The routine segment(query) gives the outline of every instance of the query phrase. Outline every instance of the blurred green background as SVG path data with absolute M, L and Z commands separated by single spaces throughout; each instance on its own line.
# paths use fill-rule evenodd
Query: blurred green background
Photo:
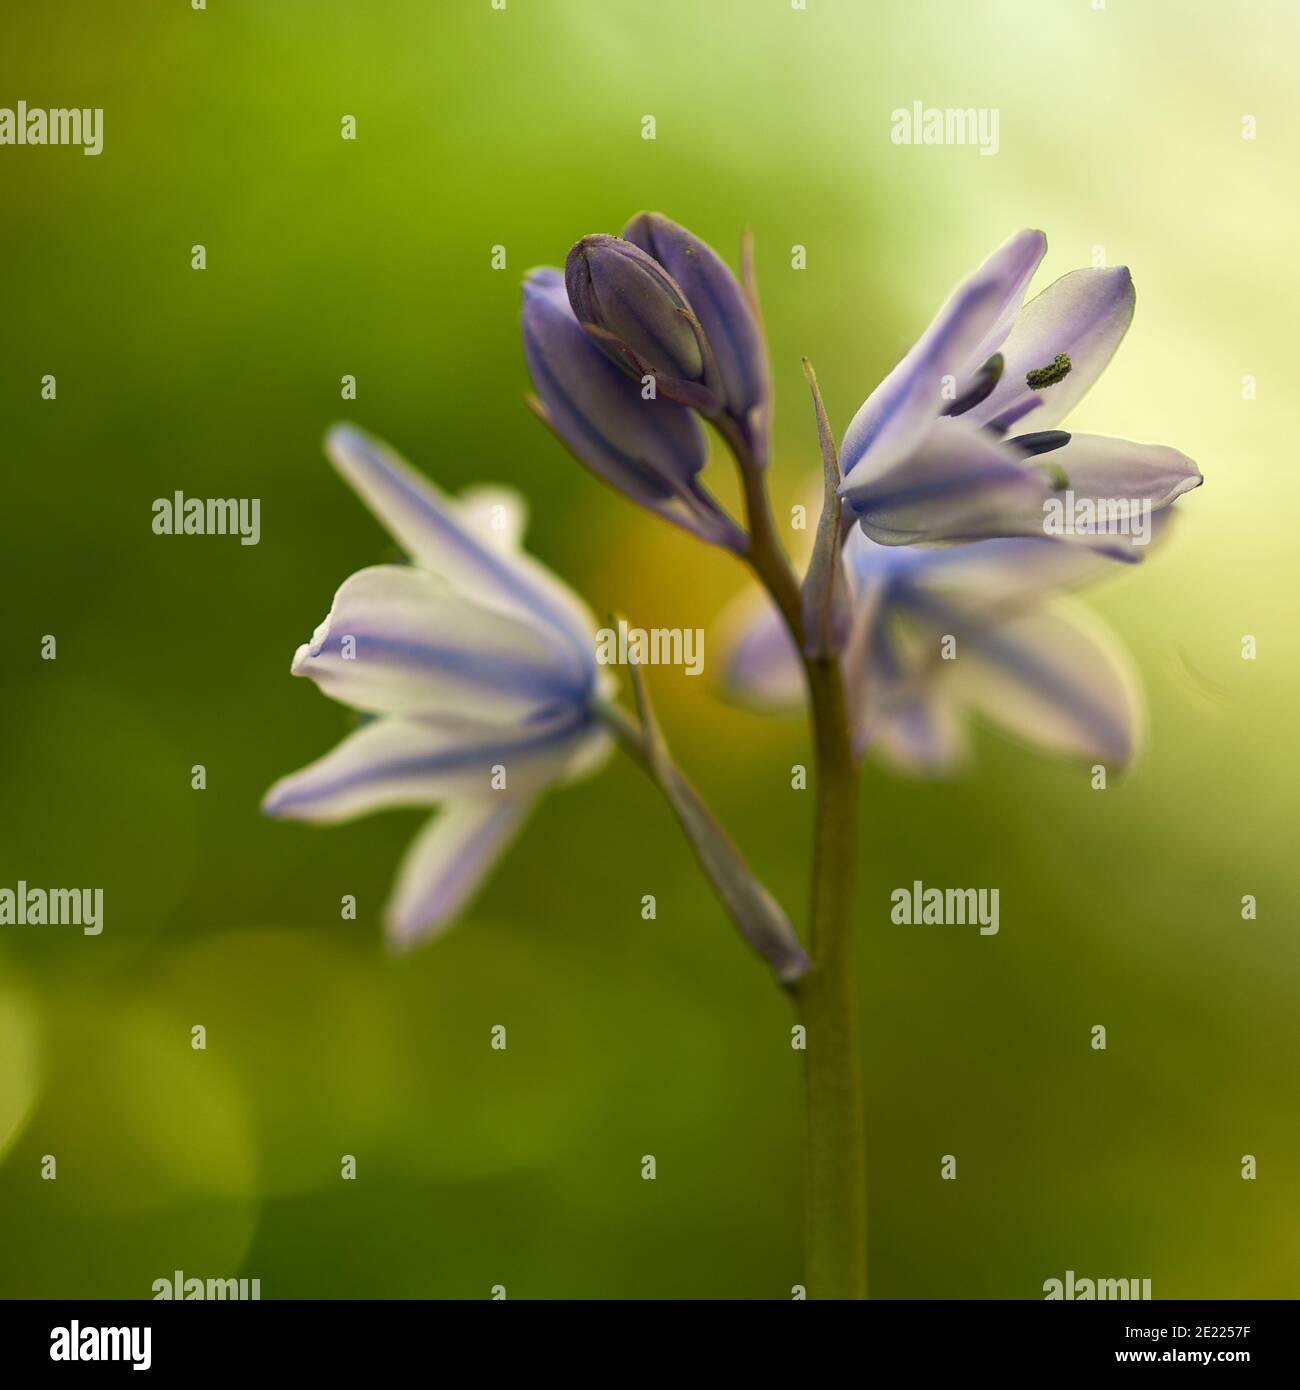
M 665 210 L 733 257 L 743 225 L 752 225 L 777 382 L 777 506 L 801 500 L 818 455 L 798 357 L 814 360 L 838 431 L 964 272 L 1018 226 L 1044 227 L 1051 245 L 1038 285 L 1094 257 L 1133 267 L 1139 313 L 1115 364 L 1073 418 L 1080 427 L 1180 446 L 1207 475 L 1161 554 L 1089 595 L 1132 648 L 1150 697 L 1150 747 L 1136 772 L 1109 788 L 985 733 L 965 780 L 920 786 L 872 772 L 865 790 L 861 954 L 869 1108 L 872 1290 L 879 1297 L 1037 1297 L 1051 1276 L 1150 1277 L 1156 1298 L 1300 1294 L 1296 845 L 1294 425 L 1300 17 L 1290 0 L 867 4 L 778 0 L 437 0 L 100 4 L 57 0 L 4 13 L 0 104 L 103 106 L 105 151 L 0 147 L 0 404 L 5 432 L 0 884 L 102 885 L 106 930 L 0 927 L 0 1293 L 140 1297 L 167 1274 L 259 1277 L 268 1296 L 623 1297 L 785 1297 L 800 1278 L 798 1077 L 787 1005 L 724 922 L 652 788 L 623 763 L 548 800 L 467 918 L 441 942 L 399 961 L 384 952 L 377 923 L 396 861 L 423 817 L 412 810 L 325 830 L 262 820 L 264 788 L 336 743 L 349 717 L 287 668 L 348 573 L 390 555 L 390 543 L 320 456 L 322 431 L 343 416 L 387 439 L 447 488 L 500 480 L 531 498 L 530 546 L 593 604 L 647 625 L 710 626 L 744 575 L 589 480 L 525 412 L 517 317 L 521 273 L 645 206 Z M 736 713 L 701 682 L 665 670 L 655 688 L 675 749 L 782 898 L 802 916 L 810 800 L 788 783 L 807 750 L 801 725 Z M 889 890 L 913 881 L 1001 888 L 1001 934 L 891 926 Z M 174 492 L 262 498 L 262 544 L 152 535 L 151 501 Z M 1000 152 L 891 145 L 891 110 L 912 104 L 1000 109 Z M 339 921 L 342 894 L 358 895 L 359 921 Z

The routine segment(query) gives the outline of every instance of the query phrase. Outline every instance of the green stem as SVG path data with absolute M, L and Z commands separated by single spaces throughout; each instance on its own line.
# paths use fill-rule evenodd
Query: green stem
M 754 462 L 738 428 L 723 416 L 713 422 L 737 461 L 743 493 L 750 543 L 744 557 L 780 611 L 799 651 L 803 651 L 803 619 L 799 584 L 790 566 L 777 531 L 763 472 Z
M 807 1288 L 812 1298 L 862 1299 L 867 1295 L 867 1237 L 865 1137 L 858 1027 L 858 995 L 854 928 L 859 780 L 848 728 L 844 688 L 837 659 L 829 658 L 808 662 L 817 755 L 811 950 L 815 966 L 794 987 L 800 1019 L 806 1030 L 804 1061 L 806 1130 L 805 1188 Z
M 866 1150 L 858 1027 L 859 1012 L 854 929 L 859 781 L 841 663 L 837 652 L 807 656 L 800 590 L 776 531 L 763 473 L 748 456 L 736 430 L 721 430 L 739 464 L 751 537 L 748 561 L 782 614 L 803 661 L 809 692 L 815 753 L 815 797 L 810 950 L 814 967 L 791 987 L 805 1031 L 805 1278 L 809 1297 L 825 1299 L 865 1299 L 867 1292 Z M 819 418 L 823 413 L 814 378 L 809 377 Z
M 781 984 L 788 988 L 812 966 L 797 933 L 778 902 L 752 872 L 744 858 L 697 791 L 671 758 L 650 704 L 648 691 L 638 665 L 630 665 L 641 723 L 637 726 L 618 705 L 602 701 L 595 706 L 597 716 L 648 776 L 659 787 L 682 828 L 710 885 L 743 937 L 772 966 Z

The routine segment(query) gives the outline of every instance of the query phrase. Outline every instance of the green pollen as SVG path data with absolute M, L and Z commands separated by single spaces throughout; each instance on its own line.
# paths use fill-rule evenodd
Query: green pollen
M 1072 369 L 1071 358 L 1065 353 L 1058 353 L 1052 363 L 1047 366 L 1029 371 L 1026 375 L 1026 382 L 1029 387 L 1036 389 L 1058 383 L 1066 377 Z

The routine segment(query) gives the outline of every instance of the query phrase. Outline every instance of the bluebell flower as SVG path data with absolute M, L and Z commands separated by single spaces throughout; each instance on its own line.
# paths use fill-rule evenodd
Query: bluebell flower
M 520 549 L 525 514 L 518 496 L 501 489 L 476 489 L 457 501 L 447 497 L 385 447 L 351 427 L 336 427 L 326 440 L 330 460 L 410 557 L 411 565 L 380 565 L 356 572 L 339 588 L 327 617 L 294 656 L 291 673 L 312 679 L 329 696 L 372 717 L 322 758 L 274 784 L 262 807 L 271 816 L 332 823 L 393 806 L 440 807 L 405 855 L 385 918 L 390 939 L 403 945 L 438 932 L 461 912 L 546 788 L 596 770 L 612 743 L 593 715 L 593 703 L 608 693 L 613 680 L 595 664 L 595 622 L 577 596 Z
M 536 410 L 582 464 L 636 502 L 709 541 L 743 552 L 747 537 L 699 481 L 709 453 L 700 419 L 709 420 L 721 431 L 746 465 L 761 470 L 768 458 L 772 393 L 765 345 L 757 311 L 750 294 L 712 248 L 663 215 L 646 212 L 631 219 L 621 237 L 604 234 L 585 236 L 570 249 L 564 272 L 542 267 L 525 279 L 523 321 L 525 350 L 537 397 Z
M 744 534 L 702 484 L 698 476 L 708 460 L 708 445 L 701 425 L 691 410 L 662 394 L 647 395 L 640 382 L 612 360 L 581 327 L 572 310 L 561 272 L 550 267 L 530 271 L 524 283 L 523 328 L 525 352 L 538 400 L 536 410 L 577 459 L 595 475 L 641 505 L 707 541 L 741 551 L 746 543 Z
M 851 595 L 851 626 L 842 655 L 856 749 L 913 775 L 955 772 L 965 759 L 970 718 L 980 716 L 1031 747 L 1120 768 L 1132 760 L 1140 745 L 1143 717 L 1139 688 L 1128 656 L 1114 635 L 1069 592 L 1111 570 L 1114 562 L 1098 552 L 1043 537 L 991 539 L 953 547 L 883 547 L 856 529 L 847 538 L 844 554 Z M 762 710 L 797 709 L 804 699 L 803 675 L 792 641 L 772 606 L 747 596 L 729 622 L 726 685 L 734 698 Z
M 884 545 L 924 544 L 1043 533 L 1046 502 L 1065 488 L 1079 503 L 1161 510 L 1203 481 L 1195 464 L 1175 449 L 1059 430 L 1058 426 L 1107 365 L 1130 324 L 1136 298 L 1127 267 L 1073 270 L 1022 307 L 1023 295 L 1047 247 L 1042 232 L 1025 231 L 1013 236 L 956 289 L 925 333 L 855 414 L 841 446 L 842 496 L 868 537 Z M 1128 559 L 1140 553 L 1111 534 L 1091 537 L 1083 527 L 1080 536 Z

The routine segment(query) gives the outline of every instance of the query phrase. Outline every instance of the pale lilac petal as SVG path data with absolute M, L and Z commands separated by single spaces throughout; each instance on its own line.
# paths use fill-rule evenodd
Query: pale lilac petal
M 841 660 L 856 749 L 860 754 L 874 703 L 883 701 L 902 675 L 903 657 L 894 650 L 893 632 L 894 594 L 899 586 L 895 566 L 889 558 L 922 554 L 918 548 L 880 547 L 856 530 L 846 543 L 846 555 L 861 539 L 862 547 L 884 561 L 846 565 L 851 593 L 851 615 Z
M 507 612 L 473 602 L 430 573 L 409 567 L 379 566 L 357 572 L 340 587 L 327 618 L 295 656 L 291 673 L 310 677 L 332 698 L 369 712 L 431 716 L 449 715 L 499 721 L 536 719 L 562 706 L 585 704 L 595 673 L 594 648 L 586 665 L 554 631 Z
M 1129 656 L 1107 628 L 1089 610 L 1068 600 L 1057 600 L 1051 606 L 959 638 L 950 678 L 961 697 L 987 718 L 1031 746 L 1072 757 L 1123 767 L 1134 758 L 1141 738 L 1142 708 L 1139 687 Z
M 1002 348 L 1024 308 L 1024 295 L 1047 250 L 1046 236 L 1040 231 L 1023 231 L 1014 235 L 986 260 L 976 275 L 986 277 L 999 285 L 1001 294 L 997 315 L 984 338 L 980 340 L 969 354 L 963 375 L 968 376 Z
M 858 592 L 853 624 L 842 657 L 855 752 L 861 756 L 875 741 L 892 716 L 907 700 L 923 697 L 934 668 L 925 651 L 929 638 L 918 641 L 914 631 L 903 620 L 903 612 L 894 600 L 895 588 L 880 574 L 874 574 L 871 581 Z
M 266 795 L 262 809 L 266 815 L 330 824 L 391 807 L 429 806 L 450 798 L 532 794 L 572 773 L 575 757 L 591 744 L 591 728 L 574 715 L 540 730 L 383 718 L 365 724 L 312 764 L 279 780 Z M 504 769 L 505 788 L 493 788 L 500 779 Z
M 927 548 L 885 545 L 873 540 L 858 526 L 854 525 L 848 531 L 844 540 L 843 557 L 850 580 L 855 589 L 866 584 L 879 584 L 898 577 L 906 577 L 913 568 L 924 563 L 930 555 L 939 553 Z M 846 514 L 851 518 L 853 513 L 846 507 Z
M 541 620 L 562 634 L 576 653 L 591 649 L 594 626 L 589 613 L 572 592 L 527 555 L 488 543 L 467 509 L 444 494 L 386 446 L 352 426 L 339 425 L 328 432 L 326 454 L 372 512 L 420 567 L 444 578 L 459 591 L 482 602 Z
M 966 733 L 958 707 L 945 697 L 941 687 L 930 686 L 914 690 L 896 701 L 878 715 L 867 731 L 867 749 L 889 768 L 913 776 L 944 776 L 953 774 L 966 762 L 968 751 Z
M 534 804 L 530 798 L 498 796 L 450 803 L 427 824 L 410 846 L 401 863 L 395 887 L 385 912 L 387 936 L 392 943 L 405 948 L 438 935 L 455 920 L 483 883 L 520 828 Z
M 1041 501 L 1051 489 L 1046 475 L 1018 452 L 984 431 L 969 428 L 959 419 L 933 417 L 907 458 L 881 477 L 850 476 L 841 489 L 868 537 L 884 545 L 907 545 L 1041 531 Z
M 1070 435 L 1069 443 L 1047 455 L 1062 472 L 1067 485 L 1043 503 L 1043 527 L 1046 536 L 1063 539 L 1071 548 L 1091 551 L 1101 556 L 1133 563 L 1141 561 L 1166 528 L 1175 499 L 1200 485 L 1203 479 L 1194 463 L 1175 449 L 1089 435 Z
M 925 593 L 954 597 L 982 611 L 1035 601 L 1050 591 L 1073 588 L 1116 572 L 1111 556 L 1045 536 L 983 540 L 952 547 L 916 549 L 917 560 L 907 571 L 908 584 Z
M 962 417 L 982 425 L 1022 410 L 1036 393 L 1042 403 L 1020 415 L 1016 423 L 1018 433 L 1048 429 L 1063 420 L 1108 364 L 1133 319 L 1135 299 L 1132 279 L 1126 266 L 1107 269 L 1080 269 L 1063 276 L 1023 307 L 1002 349 L 1005 363 L 1002 377 L 990 396 Z M 1029 372 L 1049 366 L 1060 352 L 1070 356 L 1071 370 L 1061 381 L 1031 390 L 1025 378 Z
M 1201 485 L 1203 478 L 1195 463 L 1179 451 L 1167 446 L 1142 444 L 1120 439 L 1087 434 L 1071 434 L 1067 444 L 1045 456 L 1062 469 L 1068 481 L 1068 488 L 1076 498 L 1115 501 L 1149 502 L 1153 512 L 1167 507 L 1179 496 Z
M 403 947 L 438 934 L 461 913 L 510 842 L 549 781 L 570 782 L 591 775 L 607 760 L 614 743 L 602 727 L 588 726 L 560 739 L 541 757 L 504 748 L 499 761 L 510 779 L 509 790 L 475 794 L 451 800 L 410 846 L 400 868 L 395 889 L 386 911 L 388 939 Z
M 1142 560 L 1165 529 L 1168 508 L 1177 497 L 1201 484 L 1202 478 L 1194 463 L 1176 450 L 1097 436 L 1063 435 L 1068 443 L 1027 461 L 1037 485 L 1004 497 L 998 509 L 983 519 L 971 518 L 963 534 L 928 507 L 924 517 L 930 531 L 926 538 L 978 540 L 978 536 L 1010 538 L 923 554 L 911 566 L 932 582 L 945 582 L 958 589 L 1010 583 L 1028 593 L 1032 588 L 1076 583 L 1102 573 L 1110 560 L 1132 563 Z M 868 518 L 874 535 L 883 525 L 882 503 L 876 498 Z M 917 476 L 911 463 L 900 475 Z
M 983 263 L 975 273 L 955 291 L 926 332 L 887 378 L 874 390 L 851 422 L 841 449 L 841 467 L 847 479 L 860 466 L 871 479 L 881 476 L 918 444 L 942 406 L 945 377 L 959 383 L 980 365 L 987 344 L 999 341 L 1027 283 L 1045 251 L 1045 237 L 1035 230 L 1016 234 Z

